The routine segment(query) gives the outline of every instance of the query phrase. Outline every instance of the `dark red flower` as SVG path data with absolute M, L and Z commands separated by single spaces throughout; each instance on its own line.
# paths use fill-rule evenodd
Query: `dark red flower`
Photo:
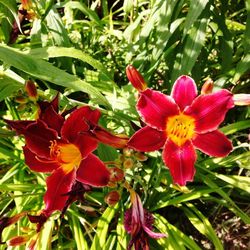
M 185 76 L 181 76 L 175 82 L 170 96 L 165 95 L 157 91 L 149 89 L 141 91 L 137 105 L 137 110 L 147 125 L 135 133 L 128 142 L 128 146 L 139 151 L 144 152 L 158 150 L 163 147 L 162 157 L 165 164 L 170 170 L 174 182 L 180 185 L 186 185 L 186 181 L 192 181 L 195 171 L 194 164 L 196 160 L 196 155 L 195 148 L 196 148 L 209 155 L 217 157 L 223 157 L 229 154 L 232 149 L 232 145 L 225 135 L 218 130 L 218 127 L 224 119 L 226 112 L 234 106 L 233 96 L 232 93 L 224 89 L 218 91 L 214 93 L 197 96 L 197 90 L 196 85 L 192 78 Z
M 110 172 L 99 158 L 92 153 L 97 148 L 98 142 L 89 131 L 90 129 L 89 124 L 97 124 L 101 113 L 97 110 L 93 110 L 86 106 L 72 111 L 67 119 L 58 113 L 58 96 L 50 103 L 44 102 L 40 103 L 40 111 L 39 118 L 35 121 L 5 121 L 18 133 L 24 135 L 26 143 L 23 149 L 26 163 L 32 170 L 39 172 L 52 172 L 46 181 L 47 185 L 47 190 L 44 197 L 45 205 L 43 212 L 48 217 L 54 211 L 63 209 L 68 199 L 66 194 L 70 192 L 73 184 L 77 181 L 88 185 L 98 187 L 105 186 L 109 183 Z

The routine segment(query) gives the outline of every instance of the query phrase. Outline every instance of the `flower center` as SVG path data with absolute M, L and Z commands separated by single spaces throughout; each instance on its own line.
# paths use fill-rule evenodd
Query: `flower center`
M 76 146 L 73 144 L 68 143 L 68 144 L 63 143 L 59 143 L 56 141 L 51 141 L 50 150 L 50 152 L 51 158 L 58 162 L 61 166 L 62 165 L 64 171 L 68 173 L 69 172 L 75 168 L 78 168 L 82 159 L 81 153 L 77 146 Z
M 190 116 L 181 113 L 178 115 L 172 116 L 167 119 L 167 127 L 166 129 L 167 135 L 173 142 L 179 146 L 181 146 L 188 140 L 189 140 L 194 137 L 195 133 L 194 128 L 195 130 L 195 119 Z

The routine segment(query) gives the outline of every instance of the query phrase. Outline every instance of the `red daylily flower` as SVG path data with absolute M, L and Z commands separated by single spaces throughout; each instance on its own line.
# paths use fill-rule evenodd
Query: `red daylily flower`
M 197 97 L 197 90 L 196 85 L 193 79 L 187 76 L 181 76 L 175 82 L 170 96 L 165 95 L 157 91 L 152 90 L 148 88 L 140 92 L 137 109 L 146 125 L 134 134 L 128 142 L 128 146 L 139 151 L 147 152 L 157 150 L 163 147 L 162 157 L 165 164 L 169 169 L 174 182 L 180 185 L 186 185 L 186 181 L 192 181 L 195 171 L 194 165 L 196 160 L 196 155 L 195 148 L 211 156 L 219 157 L 223 157 L 229 154 L 232 149 L 232 144 L 223 133 L 218 130 L 218 127 L 224 119 L 226 112 L 234 106 L 233 95 L 227 90 L 223 89 L 211 94 L 201 95 Z
M 152 231 L 153 227 L 154 219 L 151 213 L 149 212 L 145 209 L 143 209 L 142 203 L 140 197 L 134 191 L 130 191 L 130 195 L 132 204 L 132 208 L 126 210 L 124 218 L 124 226 L 126 231 L 130 234 L 131 234 L 131 239 L 127 248 L 127 250 L 131 250 L 134 245 L 135 250 L 149 250 L 148 236 L 149 237 L 157 239 L 164 237 L 166 237 L 166 235 L 161 233 L 156 233 Z
M 39 118 L 35 121 L 5 121 L 19 134 L 24 135 L 26 143 L 23 149 L 26 163 L 32 171 L 43 172 L 52 172 L 46 181 L 47 185 L 47 190 L 44 197 L 45 207 L 42 213 L 48 216 L 55 210 L 61 211 L 68 205 L 67 202 L 71 192 L 73 184 L 77 181 L 90 186 L 99 187 L 105 186 L 109 183 L 110 172 L 99 158 L 92 153 L 98 147 L 98 141 L 94 130 L 101 131 L 103 140 L 107 143 L 114 144 L 118 147 L 123 147 L 127 142 L 127 138 L 120 138 L 99 127 L 97 124 L 101 114 L 98 110 L 92 110 L 87 106 L 76 109 L 72 111 L 66 120 L 63 114 L 58 114 L 58 96 L 51 102 L 39 102 L 40 109 Z

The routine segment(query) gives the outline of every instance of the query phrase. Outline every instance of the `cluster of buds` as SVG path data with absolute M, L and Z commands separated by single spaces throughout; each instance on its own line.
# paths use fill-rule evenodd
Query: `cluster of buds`
M 122 189 L 126 181 L 125 180 L 126 171 L 133 168 L 137 166 L 137 162 L 146 161 L 148 158 L 143 153 L 139 152 L 135 152 L 134 150 L 127 148 L 123 148 L 122 153 L 117 161 L 113 162 L 106 162 L 107 165 L 115 165 L 113 168 L 113 166 L 109 168 L 110 174 L 110 180 L 107 186 L 113 189 L 105 197 L 105 201 L 108 205 L 112 206 L 116 204 L 120 199 L 121 197 L 121 193 L 120 189 Z

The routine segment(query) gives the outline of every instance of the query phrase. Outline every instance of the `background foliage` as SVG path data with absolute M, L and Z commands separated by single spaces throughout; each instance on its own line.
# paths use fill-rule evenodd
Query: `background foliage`
M 123 1 L 93 0 L 70 1 L 48 0 L 33 1 L 29 14 L 32 18 L 17 13 L 21 2 L 14 0 L 0 0 L 0 107 L 1 117 L 12 119 L 35 119 L 37 110 L 36 102 L 29 99 L 24 89 L 24 82 L 29 79 L 36 82 L 40 100 L 51 100 L 59 90 L 62 109 L 87 104 L 100 109 L 103 113 L 101 125 L 115 132 L 133 135 L 135 126 L 140 126 L 139 117 L 135 108 L 136 94 L 125 75 L 126 65 L 132 64 L 138 68 L 148 82 L 149 87 L 169 93 L 174 82 L 180 74 L 188 74 L 194 78 L 199 87 L 210 77 L 214 80 L 216 89 L 226 88 L 235 93 L 247 93 L 249 89 L 250 57 L 250 1 L 237 0 L 233 1 L 199 0 L 127 0 Z M 124 159 L 131 158 L 135 167 L 126 170 L 126 178 L 141 196 L 144 206 L 155 214 L 155 226 L 159 232 L 168 232 L 169 237 L 150 241 L 151 249 L 249 249 L 249 208 L 250 178 L 249 129 L 250 125 L 249 109 L 245 107 L 237 107 L 228 113 L 227 118 L 221 130 L 230 137 L 234 146 L 233 152 L 226 158 L 209 158 L 200 153 L 196 166 L 197 171 L 195 181 L 182 189 L 172 184 L 169 172 L 161 160 L 160 153 L 149 153 L 147 162 L 139 162 L 132 156 L 104 145 L 99 146 L 96 154 L 104 161 L 115 161 L 122 166 Z M 112 189 L 108 188 L 94 190 L 85 197 L 85 203 L 77 202 L 71 206 L 62 220 L 56 214 L 46 223 L 38 249 L 47 249 L 49 245 L 53 249 L 125 249 L 129 239 L 123 227 L 123 212 L 129 205 L 129 195 L 120 184 L 121 199 L 113 208 L 104 203 L 104 196 Z M 0 216 L 12 216 L 22 211 L 38 211 L 42 209 L 46 175 L 32 172 L 24 163 L 22 151 L 23 139 L 7 129 L 6 125 L 1 118 L 0 139 Z M 33 227 L 26 218 L 3 231 L 3 242 L 13 236 L 23 233 L 26 227 Z M 3 244 L 0 249 L 6 249 Z

